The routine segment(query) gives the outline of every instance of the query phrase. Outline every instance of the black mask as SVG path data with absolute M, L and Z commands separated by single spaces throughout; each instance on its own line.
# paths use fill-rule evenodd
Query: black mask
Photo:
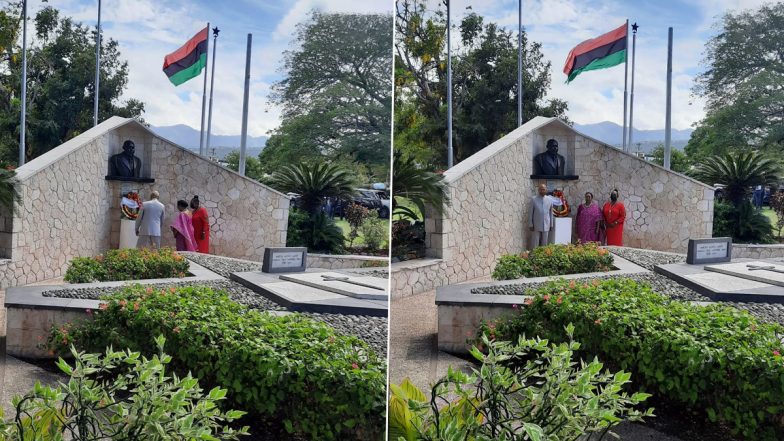
M 612 194 L 610 197 L 611 201 L 616 202 L 618 198 L 619 197 L 615 194 Z

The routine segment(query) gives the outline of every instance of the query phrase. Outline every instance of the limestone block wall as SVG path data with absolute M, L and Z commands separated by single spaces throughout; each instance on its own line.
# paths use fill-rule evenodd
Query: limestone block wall
M 440 286 L 488 276 L 501 254 L 522 252 L 528 244 L 527 217 L 530 213 L 530 201 L 539 182 L 563 189 L 575 215 L 585 191 L 592 191 L 600 204 L 607 200 L 611 189 L 618 188 L 627 210 L 627 223 L 624 231 L 624 244 L 633 247 L 675 252 L 685 252 L 689 237 L 710 237 L 712 233 L 713 207 L 713 192 L 712 188 L 582 135 L 558 119 L 537 117 L 444 173 L 452 203 L 441 216 L 430 209 L 426 212 L 426 244 L 428 256 L 443 259 L 439 264 L 424 271 L 400 268 L 392 270 L 393 296 L 410 295 Z M 539 181 L 529 178 L 533 171 L 533 156 L 545 150 L 546 142 L 551 137 L 559 141 L 559 153 L 566 157 L 568 174 L 579 175 L 576 181 Z M 426 275 L 430 281 L 418 284 L 419 277 Z
M 197 193 L 211 216 L 211 253 L 260 261 L 265 247 L 285 246 L 289 201 L 285 195 L 244 177 L 156 136 L 145 127 L 131 119 L 114 117 L 17 169 L 22 201 L 14 212 L 11 229 L 10 261 L 2 262 L 0 288 L 35 282 L 62 275 L 72 257 L 97 255 L 119 243 L 120 195 L 130 190 L 139 191 L 143 199 L 148 199 L 151 190 L 158 190 L 167 210 L 162 243 L 166 246 L 174 246 L 174 240 L 168 228 L 175 213 L 177 199 L 188 199 Z M 121 152 L 122 141 L 132 139 L 136 145 L 136 153 L 144 163 L 142 174 L 156 179 L 154 183 L 106 181 L 109 156 Z
M 388 268 L 389 260 L 388 258 L 368 256 L 352 255 L 336 255 L 314 254 L 308 254 L 307 259 L 307 267 L 312 268 L 331 269 L 335 270 L 342 269 L 351 269 L 375 267 L 383 270 Z
M 784 258 L 784 245 L 760 245 L 738 244 L 732 244 L 732 257 L 735 259 L 743 258 L 756 259 L 780 259 Z

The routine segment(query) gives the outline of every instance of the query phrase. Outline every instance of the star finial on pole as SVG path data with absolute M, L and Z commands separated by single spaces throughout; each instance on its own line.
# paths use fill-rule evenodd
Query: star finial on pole
M 218 27 L 217 26 L 213 28 L 212 27 L 213 36 L 216 37 L 217 37 L 220 31 Z
M 638 26 L 636 22 L 632 25 L 633 32 L 636 33 L 638 29 L 639 26 Z

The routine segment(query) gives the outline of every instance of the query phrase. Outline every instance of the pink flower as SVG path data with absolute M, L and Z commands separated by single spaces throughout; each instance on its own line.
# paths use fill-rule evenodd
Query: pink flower
M 87 315 L 92 315 L 92 309 L 88 308 L 85 310 Z
M 545 301 L 549 301 L 550 297 L 550 295 L 544 295 L 543 298 Z
M 517 304 L 513 304 L 512 307 L 514 309 L 518 309 L 518 305 Z
M 134 311 L 138 311 L 140 307 L 139 303 L 137 302 L 135 302 L 133 307 Z
M 598 325 L 602 323 L 602 320 L 600 319 L 596 319 L 594 323 Z
M 524 303 L 527 305 L 531 305 L 533 303 L 533 299 L 532 298 L 529 298 L 525 299 Z
M 557 304 L 561 304 L 563 300 L 561 296 L 559 296 L 556 301 Z
M 774 356 L 780 356 L 780 352 L 776 350 L 773 351 Z
M 359 367 L 357 363 L 355 362 L 356 363 L 352 363 L 352 369 L 359 369 Z

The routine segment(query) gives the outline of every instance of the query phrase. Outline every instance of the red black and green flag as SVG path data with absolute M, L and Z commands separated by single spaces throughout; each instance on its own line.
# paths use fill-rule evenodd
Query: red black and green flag
M 572 49 L 567 58 L 563 71 L 568 75 L 567 83 L 571 82 L 576 76 L 585 71 L 602 69 L 611 67 L 625 62 L 627 51 L 627 22 L 615 29 L 596 38 L 584 41 Z
M 164 60 L 163 70 L 172 83 L 177 86 L 199 75 L 207 63 L 208 27 L 205 27 L 182 46 L 174 52 L 167 55 Z

